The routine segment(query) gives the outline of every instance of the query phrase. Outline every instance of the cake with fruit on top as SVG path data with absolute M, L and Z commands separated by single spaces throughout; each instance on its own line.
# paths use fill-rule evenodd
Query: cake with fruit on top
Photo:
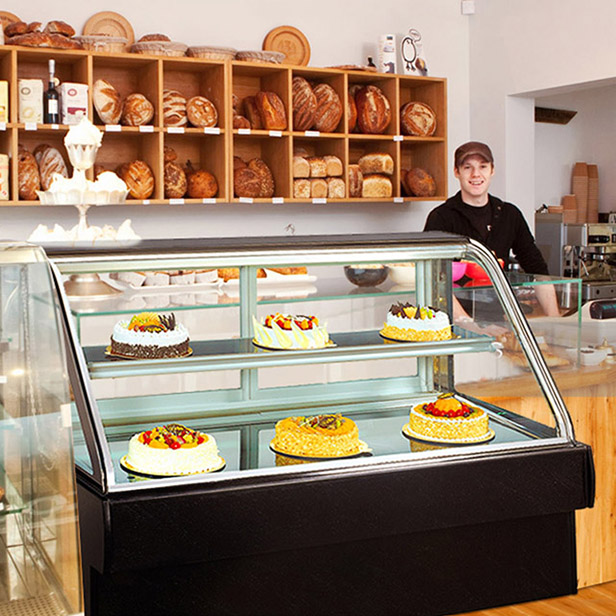
M 126 468 L 142 474 L 159 475 L 180 475 L 207 472 L 221 468 L 224 464 L 224 460 L 220 457 L 215 438 L 210 435 L 193 430 L 181 424 L 172 423 L 164 425 L 133 435 L 129 442 L 127 455 L 123 458 L 122 463 Z
M 431 439 L 463 443 L 484 439 L 490 437 L 488 414 L 483 410 L 466 404 L 455 398 L 452 393 L 441 394 L 435 401 L 417 405 L 411 410 L 409 425 L 411 432 L 420 437 Z
M 158 359 L 183 357 L 190 354 L 189 341 L 189 336 L 185 326 L 176 323 L 175 314 L 161 315 L 151 312 L 144 312 L 133 316 L 129 321 L 125 320 L 119 321 L 114 327 L 111 337 L 111 345 L 108 349 L 109 354 L 130 359 Z
M 367 445 L 359 439 L 358 427 L 354 421 L 339 414 L 323 414 L 312 416 L 301 416 L 289 417 L 277 422 L 275 429 L 275 436 L 271 443 L 272 448 L 279 453 L 295 456 L 321 458 L 330 458 L 350 456 L 355 455 L 368 451 Z
M 433 341 L 446 340 L 452 338 L 452 332 L 450 319 L 446 312 L 427 306 L 415 306 L 409 303 L 398 303 L 391 306 L 387 314 L 386 321 L 380 333 L 386 338 L 403 341 Z
M 259 346 L 276 349 L 300 350 L 324 348 L 333 344 L 330 340 L 326 327 L 319 324 L 318 318 L 314 316 L 296 315 L 289 315 L 277 313 L 265 317 L 261 323 L 253 317 L 254 338 L 253 342 Z

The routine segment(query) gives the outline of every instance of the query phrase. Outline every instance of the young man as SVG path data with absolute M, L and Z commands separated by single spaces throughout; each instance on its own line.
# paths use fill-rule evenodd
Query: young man
M 534 238 L 521 211 L 514 205 L 489 194 L 489 188 L 494 172 L 494 160 L 490 148 L 484 143 L 472 141 L 457 147 L 454 156 L 454 174 L 460 185 L 460 191 L 430 212 L 424 226 L 425 231 L 434 230 L 445 231 L 473 238 L 488 247 L 498 258 L 503 260 L 506 268 L 512 252 L 524 271 L 531 274 L 548 274 L 547 265 L 535 243 Z M 537 296 L 546 314 L 550 316 L 559 316 L 559 311 L 553 287 L 536 287 Z

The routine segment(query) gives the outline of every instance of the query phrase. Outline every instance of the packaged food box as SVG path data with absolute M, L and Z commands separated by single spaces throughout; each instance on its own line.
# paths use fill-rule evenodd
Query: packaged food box
M 19 122 L 28 123 L 42 123 L 43 111 L 43 81 L 39 79 L 19 79 L 18 85 L 19 93 Z
M 87 116 L 88 94 L 88 84 L 67 82 L 62 82 L 59 87 L 60 103 L 60 115 L 62 124 L 69 125 L 77 125 L 82 117 Z

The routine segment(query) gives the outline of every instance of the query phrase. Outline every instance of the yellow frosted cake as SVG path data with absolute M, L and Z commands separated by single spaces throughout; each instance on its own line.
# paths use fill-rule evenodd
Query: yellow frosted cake
M 434 341 L 450 339 L 452 336 L 451 323 L 447 313 L 427 306 L 417 307 L 409 303 L 392 305 L 388 312 L 386 321 L 380 333 L 387 338 L 403 341 Z
M 285 454 L 304 457 L 331 458 L 355 455 L 367 451 L 367 445 L 359 439 L 358 428 L 354 421 L 339 414 L 324 414 L 308 417 L 300 416 L 286 418 L 276 423 L 275 430 L 275 437 L 270 444 L 275 451 Z
M 324 348 L 332 344 L 325 326 L 319 324 L 318 318 L 314 316 L 298 315 L 289 315 L 277 313 L 265 317 L 262 322 L 257 321 L 253 315 L 254 343 L 263 347 L 277 349 L 300 350 Z
M 439 396 L 434 402 L 424 403 L 416 406 L 411 410 L 409 425 L 411 432 L 420 437 L 425 437 L 429 439 L 436 439 L 462 443 L 489 437 L 488 416 L 484 410 L 464 404 L 455 398 L 453 394 L 447 393 Z

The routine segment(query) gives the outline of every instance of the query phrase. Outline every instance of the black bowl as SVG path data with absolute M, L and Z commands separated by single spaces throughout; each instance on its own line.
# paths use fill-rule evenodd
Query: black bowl
M 348 265 L 344 267 L 345 275 L 350 282 L 358 286 L 363 287 L 375 286 L 385 281 L 388 275 L 387 268 L 383 265 L 368 267 L 370 266 L 352 265 Z

